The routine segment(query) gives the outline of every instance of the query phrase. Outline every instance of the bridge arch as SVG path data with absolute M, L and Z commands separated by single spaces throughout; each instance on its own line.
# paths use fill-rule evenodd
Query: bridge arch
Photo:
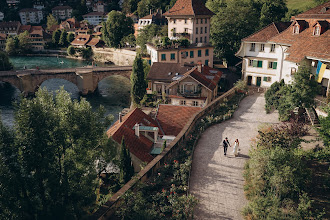
M 52 79 L 48 79 L 42 82 L 38 88 L 41 88 L 46 87 L 48 91 L 52 91 L 55 92 L 55 91 L 60 89 L 61 86 L 64 86 L 64 90 L 65 90 L 70 93 L 73 98 L 79 98 L 79 89 L 77 85 L 65 79 L 59 78 L 50 78 Z
M 37 90 L 42 84 L 48 80 L 51 80 L 62 79 L 72 83 L 73 84 L 77 86 L 77 80 L 75 75 L 71 74 L 70 75 L 66 74 L 49 74 L 45 75 L 35 76 L 38 78 L 35 81 L 35 91 L 37 91 Z
M 7 83 L 16 88 L 20 91 L 22 92 L 21 85 L 20 81 L 18 79 L 14 78 L 0 78 L 0 82 Z

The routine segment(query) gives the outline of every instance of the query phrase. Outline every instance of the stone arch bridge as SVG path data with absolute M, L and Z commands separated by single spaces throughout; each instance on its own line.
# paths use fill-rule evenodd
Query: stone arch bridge
M 116 75 L 120 75 L 129 78 L 132 70 L 132 66 L 117 66 L 113 67 L 85 67 L 65 69 L 36 70 L 29 70 L 7 71 L 0 71 L 0 81 L 9 83 L 13 85 L 19 89 L 25 96 L 32 95 L 36 92 L 42 83 L 47 80 L 56 78 L 59 79 L 64 79 L 71 82 L 77 86 L 79 90 L 82 95 L 86 95 L 94 92 L 97 88 L 100 81 L 105 78 L 109 76 Z

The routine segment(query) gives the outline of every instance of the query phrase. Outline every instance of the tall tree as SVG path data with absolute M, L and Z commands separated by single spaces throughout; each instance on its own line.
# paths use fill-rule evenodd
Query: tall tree
M 57 30 L 53 32 L 52 37 L 52 43 L 56 45 L 60 44 L 59 43 L 59 41 L 61 36 L 61 32 L 58 28 Z
M 124 137 L 123 136 L 120 148 L 120 183 L 124 185 L 124 184 L 128 182 L 134 174 L 134 168 L 132 164 L 130 153 L 128 148 L 125 143 Z
M 133 22 L 131 18 L 127 17 L 122 13 L 118 11 L 111 11 L 108 15 L 108 19 L 104 24 L 103 22 L 102 32 L 104 33 L 103 38 L 103 39 L 107 45 L 107 46 L 111 47 L 118 48 L 123 37 L 127 36 L 134 33 L 133 24 Z
M 145 79 L 144 67 L 143 64 L 142 59 L 140 55 L 137 55 L 134 61 L 133 66 L 131 77 L 131 95 L 133 103 L 133 104 L 138 105 L 139 105 L 141 101 L 144 97 L 146 93 L 147 83 Z
M 15 55 L 17 52 L 16 44 L 15 43 L 15 39 L 13 37 L 9 37 L 6 41 L 6 45 L 5 50 L 8 55 Z
M 18 37 L 19 49 L 20 53 L 24 54 L 29 51 L 31 45 L 30 44 L 29 32 L 27 31 L 24 32 L 18 35 Z
M 36 99 L 22 99 L 15 115 L 15 130 L 8 130 L 0 121 L 0 153 L 1 157 L 0 164 L 0 204 L 1 210 L 0 215 L 1 219 L 80 219 L 89 212 L 96 201 L 96 189 L 99 185 L 97 175 L 102 168 L 95 164 L 101 158 L 109 162 L 114 155 L 107 154 L 111 148 L 115 148 L 105 134 L 105 128 L 109 125 L 109 121 L 104 119 L 104 108 L 94 112 L 90 104 L 84 98 L 80 102 L 72 101 L 69 94 L 62 89 L 55 97 L 44 89 L 40 89 L 36 94 Z
M 66 46 L 68 44 L 67 41 L 68 32 L 67 34 L 66 30 L 62 30 L 59 41 L 59 45 L 64 46 Z
M 284 0 L 263 0 L 262 3 L 260 15 L 260 28 L 262 28 L 268 25 L 273 22 L 276 22 L 281 21 L 282 18 L 284 18 L 288 9 Z
M 0 71 L 4 71 L 9 70 L 13 68 L 12 64 L 10 62 L 7 54 L 1 51 L 0 52 Z
M 73 41 L 75 37 L 74 33 L 70 32 L 71 33 L 68 33 L 67 37 L 67 41 L 69 44 Z
M 141 30 L 140 29 L 139 34 L 136 41 L 137 45 L 139 45 L 141 49 L 142 53 L 146 53 L 146 44 L 147 42 L 151 42 L 154 37 L 157 36 L 162 36 L 162 30 L 160 26 L 155 24 L 151 24 L 146 26 Z M 166 35 L 164 36 L 167 36 L 167 32 Z
M 50 13 L 47 17 L 47 28 L 48 30 L 52 28 L 52 26 L 57 25 L 58 25 L 58 23 L 54 16 L 51 14 Z

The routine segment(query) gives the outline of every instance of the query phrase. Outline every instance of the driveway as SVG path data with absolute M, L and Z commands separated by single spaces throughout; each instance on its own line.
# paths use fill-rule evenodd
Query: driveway
M 208 128 L 202 135 L 196 147 L 193 158 L 191 178 L 190 179 L 190 193 L 194 195 L 199 199 L 199 203 L 195 209 L 194 214 L 194 219 L 243 219 L 241 211 L 247 203 L 244 194 L 243 186 L 244 182 L 243 173 L 244 164 L 248 158 L 248 154 L 252 139 L 256 137 L 259 126 L 265 123 L 278 123 L 278 113 L 266 114 L 264 108 L 265 102 L 263 94 L 257 94 L 249 96 L 243 99 L 240 104 L 232 119 Z M 222 141 L 227 136 L 232 147 L 236 138 L 239 138 L 240 146 L 239 156 L 235 158 L 232 154 L 233 147 L 228 148 L 227 156 L 224 156 Z

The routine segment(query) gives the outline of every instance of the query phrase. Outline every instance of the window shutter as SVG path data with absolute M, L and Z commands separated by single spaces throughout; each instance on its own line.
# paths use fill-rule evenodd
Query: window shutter
M 277 62 L 273 62 L 273 69 L 277 69 Z
M 257 60 L 253 60 L 253 67 L 257 67 L 258 65 L 258 61 Z
M 258 67 L 262 67 L 262 61 L 258 61 L 257 66 Z
M 263 77 L 263 81 L 266 81 L 267 83 L 267 77 Z

